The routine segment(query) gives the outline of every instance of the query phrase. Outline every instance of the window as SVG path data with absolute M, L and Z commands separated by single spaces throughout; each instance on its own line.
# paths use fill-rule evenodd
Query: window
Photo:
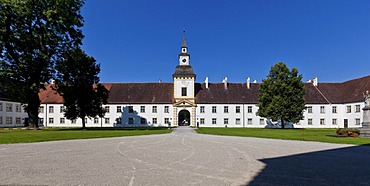
M 39 109 L 39 113 L 44 113 L 44 106 L 40 106 Z
M 146 124 L 147 123 L 145 118 L 140 118 L 140 123 L 142 124 Z
M 182 87 L 182 96 L 187 96 L 187 88 L 186 87 Z
M 325 125 L 325 119 L 321 118 L 323 119 L 320 119 L 320 125 Z
M 105 113 L 109 113 L 110 111 L 110 107 L 109 106 L 105 106 L 104 111 L 105 109 Z
M 228 113 L 228 106 L 224 106 L 224 113 Z
M 6 112 L 12 112 L 12 104 L 11 103 L 7 103 L 6 106 Z
M 203 125 L 205 124 L 205 118 L 200 118 L 200 124 Z
M 337 120 L 338 119 L 334 118 L 332 120 L 332 125 L 337 125 Z
M 164 109 L 164 113 L 169 113 L 169 106 L 165 106 Z
M 252 106 L 248 106 L 247 111 L 248 113 L 252 113 Z
M 333 106 L 332 109 L 332 113 L 337 113 L 337 106 Z
M 12 117 L 6 117 L 6 124 L 12 124 Z
M 76 124 L 76 119 L 72 119 L 71 122 L 71 124 Z
M 355 118 L 355 125 L 360 125 L 360 118 Z
M 313 124 L 312 119 L 308 119 L 308 125 L 312 125 Z
M 3 118 L 4 117 L 0 116 L 0 124 L 3 124 Z
M 65 111 L 65 106 L 60 106 L 60 113 L 66 112 Z
M 128 111 L 129 113 L 133 113 L 134 111 L 133 106 L 128 106 Z
M 116 123 L 118 124 L 122 124 L 122 118 L 120 117 L 118 118 L 116 118 Z
M 110 118 L 105 118 L 105 124 L 110 124 Z
M 116 109 L 116 110 L 117 113 L 121 113 L 122 111 L 122 107 L 121 106 L 117 106 Z
M 355 105 L 355 111 L 356 113 L 360 112 L 360 105 Z
M 94 118 L 94 124 L 98 124 L 99 122 L 99 118 Z
M 212 124 L 215 125 L 217 124 L 217 118 L 212 118 Z
M 235 111 L 236 113 L 240 113 L 240 106 L 236 106 Z
M 235 123 L 236 125 L 240 125 L 241 123 L 241 122 L 240 118 L 236 118 Z
M 128 118 L 128 124 L 134 124 L 134 118 Z
M 320 106 L 320 113 L 325 113 L 325 106 Z
M 228 123 L 228 118 L 224 118 L 224 124 L 227 125 Z
M 347 108 L 346 112 L 349 113 L 351 113 L 351 106 L 347 106 L 346 108 Z
M 200 113 L 205 113 L 205 107 L 204 106 L 200 106 Z
M 39 118 L 39 124 L 44 124 L 44 118 Z
M 309 113 L 313 113 L 312 106 L 308 106 L 307 109 L 308 114 Z
M 152 106 L 152 113 L 157 113 L 157 106 Z
M 169 123 L 169 118 L 164 118 L 164 122 L 165 124 L 169 124 L 170 122 Z
M 20 117 L 16 117 L 15 124 L 21 124 L 21 118 Z
M 140 108 L 140 112 L 143 113 L 145 113 L 145 106 L 141 106 Z
M 157 124 L 157 118 L 152 118 L 152 124 Z
M 65 118 L 60 118 L 60 124 L 65 124 Z
M 3 105 L 4 104 L 0 103 L 0 111 L 4 110 L 3 109 Z
M 53 124 L 54 122 L 54 118 L 49 118 L 49 124 Z
M 260 118 L 260 125 L 264 125 L 265 123 L 264 119 L 262 118 Z
M 212 113 L 217 113 L 217 107 L 216 106 L 212 106 Z
M 17 104 L 16 107 L 15 111 L 16 109 L 16 112 L 21 112 L 21 105 Z
M 253 122 L 252 118 L 248 118 L 247 123 L 248 125 L 252 125 L 253 123 Z
M 54 113 L 54 106 L 49 106 L 49 113 Z

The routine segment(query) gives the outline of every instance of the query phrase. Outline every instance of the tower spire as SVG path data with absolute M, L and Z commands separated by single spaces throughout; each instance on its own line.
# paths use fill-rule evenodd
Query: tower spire
M 186 40 L 185 27 L 183 31 L 183 35 L 182 46 L 180 47 L 184 48 L 187 48 Z

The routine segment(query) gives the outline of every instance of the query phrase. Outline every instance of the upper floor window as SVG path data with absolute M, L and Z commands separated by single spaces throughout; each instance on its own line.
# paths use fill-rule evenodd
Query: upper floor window
M 65 111 L 65 106 L 60 106 L 60 113 L 66 112 Z
M 117 106 L 117 113 L 121 113 L 122 111 L 122 107 L 121 106 Z
M 332 109 L 332 113 L 337 113 L 337 106 L 333 106 Z
M 217 113 L 217 107 L 216 106 L 212 106 L 212 113 Z
M 205 107 L 204 106 L 200 106 L 200 113 L 205 113 Z
M 182 87 L 182 96 L 187 96 L 187 88 L 186 87 Z
M 355 105 L 355 112 L 358 112 L 356 113 L 360 112 L 360 105 Z
M 152 113 L 157 113 L 157 106 L 152 106 Z
M 44 113 L 44 106 L 40 106 L 39 109 L 39 113 Z
M 320 113 L 325 113 L 325 106 L 320 106 Z
M 248 106 L 247 111 L 248 113 L 252 113 L 252 106 Z
M 236 106 L 235 111 L 236 113 L 240 113 L 240 106 Z
M 229 111 L 228 110 L 228 106 L 224 106 L 224 113 L 228 113 Z
M 3 109 L 3 105 L 0 101 L 0 111 L 4 110 Z
M 309 113 L 313 113 L 312 106 L 308 106 L 307 109 L 308 114 Z
M 106 113 L 109 113 L 110 111 L 110 107 L 109 106 L 105 106 L 105 108 L 104 108 Z
M 128 106 L 128 111 L 129 113 L 133 113 L 134 111 L 133 106 Z
M 169 106 L 165 106 L 164 108 L 164 112 L 167 113 L 169 113 Z
M 11 103 L 7 103 L 6 106 L 6 111 L 8 112 L 12 112 L 12 104 Z
M 145 113 L 145 106 L 141 106 L 140 108 L 140 112 L 143 113 Z
M 49 113 L 54 113 L 54 106 L 49 106 Z
M 350 105 L 345 108 L 347 108 L 346 112 L 349 113 L 351 113 L 351 106 Z
M 17 104 L 16 105 L 16 110 L 15 108 L 16 112 L 21 112 L 21 105 Z

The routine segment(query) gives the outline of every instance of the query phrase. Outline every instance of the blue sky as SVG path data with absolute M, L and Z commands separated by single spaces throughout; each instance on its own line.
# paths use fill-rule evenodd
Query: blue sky
M 178 62 L 182 37 L 182 30 L 185 25 L 189 53 L 191 54 L 190 62 L 197 76 L 197 82 L 203 82 L 205 77 L 209 77 L 210 82 L 221 82 L 224 77 L 228 77 L 229 82 L 244 82 L 247 77 L 260 82 L 266 77 L 272 65 L 279 61 L 285 62 L 289 68 L 296 67 L 303 76 L 304 81 L 318 76 L 319 82 L 340 82 L 364 76 L 370 75 L 370 1 L 366 0 L 260 0 L 256 1 L 248 0 L 189 0 L 185 1 L 173 0 L 114 0 L 96 1 L 88 0 L 82 10 L 85 21 L 85 25 L 83 29 L 85 36 L 83 48 L 101 64 L 101 82 L 156 82 L 160 80 L 167 82 L 172 82 L 172 75 Z

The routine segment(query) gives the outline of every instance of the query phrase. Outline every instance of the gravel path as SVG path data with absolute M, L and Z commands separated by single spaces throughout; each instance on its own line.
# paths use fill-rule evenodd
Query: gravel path
M 140 185 L 345 185 L 370 185 L 370 146 L 357 146 L 310 142 L 218 136 L 196 134 L 191 128 L 177 128 L 172 134 L 143 136 L 97 139 L 60 141 L 25 144 L 0 145 L 0 185 Z

